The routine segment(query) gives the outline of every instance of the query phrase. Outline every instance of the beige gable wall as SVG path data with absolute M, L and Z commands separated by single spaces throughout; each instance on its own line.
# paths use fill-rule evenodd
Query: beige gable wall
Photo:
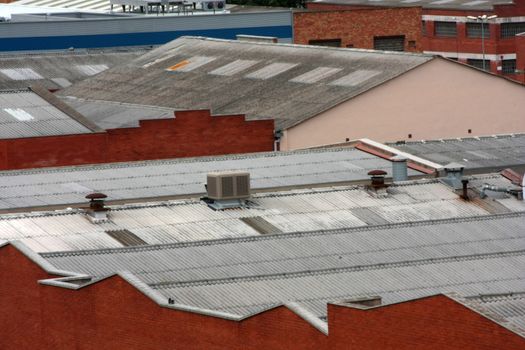
M 487 135 L 518 132 L 525 132 L 525 87 L 443 59 L 435 59 L 405 74 L 285 131 L 280 149 L 295 149 L 343 142 L 347 139 L 368 138 L 378 141 L 394 141 L 408 139 L 408 134 L 412 134 L 412 140 L 464 137 L 478 135 Z M 468 129 L 472 129 L 472 134 L 468 134 Z

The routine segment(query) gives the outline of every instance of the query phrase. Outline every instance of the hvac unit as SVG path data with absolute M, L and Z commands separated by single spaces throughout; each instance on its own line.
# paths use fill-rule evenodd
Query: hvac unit
M 235 200 L 246 199 L 250 197 L 250 174 L 247 172 L 219 172 L 215 173 L 209 173 L 207 176 L 207 188 L 208 198 L 218 201 L 227 200 Z
M 202 10 L 207 11 L 217 11 L 215 10 L 221 11 L 225 9 L 225 1 L 203 1 L 201 2 Z

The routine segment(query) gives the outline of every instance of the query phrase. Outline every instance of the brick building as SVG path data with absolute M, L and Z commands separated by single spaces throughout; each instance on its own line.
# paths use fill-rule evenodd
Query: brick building
M 525 131 L 523 116 L 525 89 L 522 85 L 454 61 L 434 56 L 416 53 L 329 48 L 315 46 L 213 39 L 198 37 L 183 37 L 164 45 L 133 61 L 77 83 L 59 92 L 60 96 L 88 100 L 102 100 L 120 104 L 137 103 L 178 109 L 209 108 L 214 114 L 245 114 L 248 120 L 274 119 L 277 143 L 281 150 L 290 150 L 336 143 L 367 137 L 381 142 L 414 139 L 432 139 L 514 133 Z M 429 108 L 438 102 L 439 108 Z
M 359 230 L 348 231 L 352 239 L 342 239 L 343 231 L 269 236 L 251 239 L 231 239 L 193 244 L 158 245 L 74 252 L 53 252 L 37 254 L 20 242 L 0 246 L 0 326 L 2 330 L 0 347 L 6 350 L 43 349 L 164 349 L 168 348 L 205 349 L 381 349 L 520 350 L 525 346 L 523 292 L 513 292 L 465 297 L 435 293 L 413 300 L 417 294 L 440 289 L 439 284 L 448 281 L 448 289 L 459 286 L 464 290 L 500 290 L 523 285 L 523 276 L 518 278 L 523 262 L 523 252 L 514 252 L 516 242 L 509 242 L 509 231 L 493 229 L 504 223 L 514 223 L 518 236 L 523 225 L 523 214 L 445 221 L 379 228 L 356 241 Z M 353 259 L 332 260 L 329 255 L 313 257 L 320 242 L 315 237 L 327 239 L 325 247 L 345 255 L 341 249 L 378 243 L 364 238 L 383 230 L 391 242 L 382 246 L 394 260 L 378 265 L 363 265 L 363 252 L 351 252 Z M 440 249 L 434 238 L 439 231 L 452 225 L 457 239 Z M 410 262 L 399 245 L 412 245 L 414 234 L 431 246 L 414 247 Z M 281 254 L 278 266 L 267 262 L 283 244 L 291 250 Z M 426 260 L 416 259 L 419 253 L 428 256 L 431 251 L 445 256 Z M 363 291 L 383 292 L 387 302 L 383 306 L 380 299 Z M 475 243 L 460 242 L 459 238 L 464 232 Z M 489 244 L 474 236 L 482 234 L 491 236 Z M 288 269 L 286 274 L 267 275 L 283 268 Z M 409 298 L 393 303 L 387 300 L 404 296 Z M 331 261 L 337 268 L 322 270 Z M 376 260 L 387 257 L 376 250 Z M 385 271 L 396 278 L 382 278 Z M 338 238 L 347 245 L 333 244 Z M 186 268 L 180 271 L 179 260 Z M 218 259 L 224 264 L 216 267 Z M 301 271 L 309 265 L 310 271 Z
M 436 1 L 425 0 L 419 1 L 375 1 L 371 6 L 370 2 L 337 0 L 320 0 L 306 3 L 310 12 L 294 14 L 295 38 L 296 43 L 327 44 L 355 45 L 353 47 L 414 51 L 438 54 L 483 69 L 483 64 L 487 70 L 525 83 L 525 59 L 522 53 L 525 48 L 522 40 L 516 35 L 525 31 L 525 0 L 519 0 L 506 2 L 454 0 Z M 367 20 L 360 27 L 352 24 L 358 15 Z M 492 19 L 482 20 L 469 18 L 484 15 L 497 17 Z M 419 6 L 420 12 L 419 19 L 415 20 L 417 9 L 410 10 L 407 6 Z M 486 47 L 484 64 L 482 46 Z M 310 28 L 317 28 L 318 32 L 313 32 Z M 307 25 L 315 22 L 314 26 Z M 375 27 L 381 25 L 380 29 Z

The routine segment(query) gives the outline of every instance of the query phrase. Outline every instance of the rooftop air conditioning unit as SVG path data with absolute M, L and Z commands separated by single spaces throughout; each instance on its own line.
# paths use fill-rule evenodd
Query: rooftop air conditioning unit
M 201 2 L 202 10 L 207 11 L 221 11 L 225 9 L 225 1 L 203 1 Z
M 250 174 L 247 172 L 217 172 L 207 174 L 207 188 L 208 198 L 218 201 L 227 200 L 235 200 L 246 199 L 250 197 Z

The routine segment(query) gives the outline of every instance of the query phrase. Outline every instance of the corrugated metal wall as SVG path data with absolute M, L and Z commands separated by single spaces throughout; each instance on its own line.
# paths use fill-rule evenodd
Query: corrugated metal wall
M 139 17 L 91 19 L 82 19 L 77 21 L 67 20 L 62 21 L 12 22 L 0 24 L 0 51 L 55 49 L 105 47 L 128 46 L 159 45 L 183 35 L 193 35 L 229 39 L 234 39 L 239 34 L 274 36 L 285 42 L 291 42 L 292 36 L 292 11 L 273 11 L 271 12 L 241 13 L 214 15 Z

